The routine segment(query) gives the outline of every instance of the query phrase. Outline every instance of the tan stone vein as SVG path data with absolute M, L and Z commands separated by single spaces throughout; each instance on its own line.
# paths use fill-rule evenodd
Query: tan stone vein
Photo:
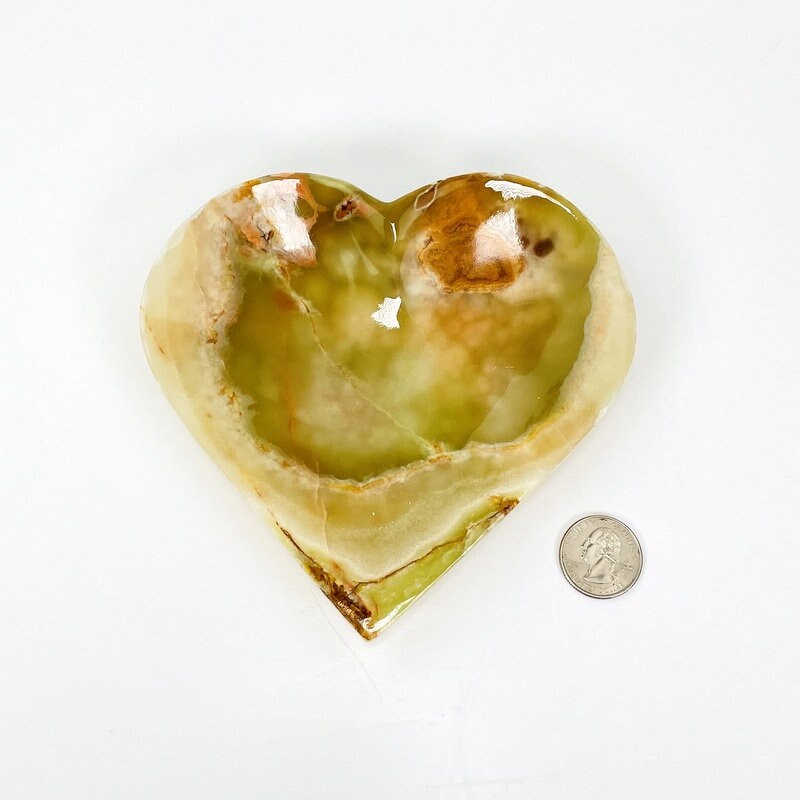
M 496 511 L 482 518 L 469 523 L 462 534 L 450 540 L 438 544 L 429 549 L 426 553 L 377 578 L 353 583 L 353 592 L 365 586 L 380 583 L 398 573 L 424 560 L 440 549 L 461 543 L 465 543 L 475 528 L 482 525 L 488 530 L 498 521 L 507 515 L 518 503 L 517 498 L 492 498 L 501 505 Z

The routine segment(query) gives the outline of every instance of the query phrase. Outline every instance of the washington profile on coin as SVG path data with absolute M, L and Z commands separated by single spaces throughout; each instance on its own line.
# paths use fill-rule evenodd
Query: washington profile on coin
M 613 517 L 593 515 L 581 519 L 568 528 L 561 541 L 559 552 L 560 566 L 566 578 L 573 587 L 587 596 L 598 598 L 616 597 L 628 590 L 639 577 L 643 561 L 641 547 L 634 533 L 623 523 Z

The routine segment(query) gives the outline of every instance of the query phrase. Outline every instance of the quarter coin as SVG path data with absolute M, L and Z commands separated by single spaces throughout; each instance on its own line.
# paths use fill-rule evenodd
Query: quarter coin
M 568 582 L 580 592 L 588 596 L 601 599 L 619 596 L 631 588 L 640 575 L 643 562 L 641 546 L 633 531 L 620 521 L 610 516 L 593 515 L 581 519 L 569 527 L 562 538 L 559 550 L 559 560 L 562 571 Z

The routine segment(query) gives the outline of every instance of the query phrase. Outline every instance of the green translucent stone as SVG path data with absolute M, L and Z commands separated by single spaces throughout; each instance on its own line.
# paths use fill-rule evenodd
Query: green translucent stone
M 214 199 L 177 232 L 150 277 L 143 306 L 143 334 L 152 367 L 178 411 L 209 452 L 281 534 L 327 595 L 363 635 L 371 637 L 411 602 L 555 466 L 592 425 L 622 381 L 633 351 L 634 319 L 631 301 L 610 248 L 574 206 L 547 188 L 519 177 L 473 174 L 441 181 L 386 204 L 348 184 L 320 176 L 293 174 L 254 180 Z

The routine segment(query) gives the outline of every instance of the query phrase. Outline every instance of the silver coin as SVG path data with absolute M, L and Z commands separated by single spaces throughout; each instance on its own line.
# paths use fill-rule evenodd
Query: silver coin
M 581 593 L 594 598 L 609 598 L 621 595 L 633 586 L 641 572 L 643 561 L 641 546 L 635 534 L 624 524 L 611 516 L 591 515 L 581 519 L 569 527 L 562 538 L 559 550 L 559 560 L 562 571 L 570 584 Z

